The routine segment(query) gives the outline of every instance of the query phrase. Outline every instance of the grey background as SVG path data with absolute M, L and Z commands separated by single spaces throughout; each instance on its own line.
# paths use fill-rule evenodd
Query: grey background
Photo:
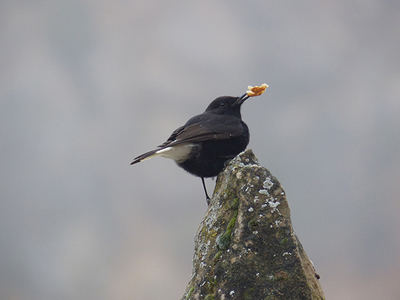
M 400 144 L 400 6 L 398 1 L 367 0 L 313 1 L 80 1 L 76 0 L 38 1 L 2 1 L 0 7 L 0 299 L 178 299 L 191 275 L 193 238 L 206 207 L 200 179 L 187 174 L 168 160 L 157 158 L 130 168 L 129 162 L 135 156 L 162 142 L 191 116 L 202 112 L 211 100 L 220 95 L 241 95 L 249 84 L 268 83 L 271 88 L 264 96 L 252 99 L 243 106 L 242 114 L 251 131 L 250 145 L 259 159 L 281 182 L 287 192 L 295 230 L 317 268 L 328 299 L 400 299 L 400 251 L 399 214 Z M 209 190 L 215 183 L 208 179 Z

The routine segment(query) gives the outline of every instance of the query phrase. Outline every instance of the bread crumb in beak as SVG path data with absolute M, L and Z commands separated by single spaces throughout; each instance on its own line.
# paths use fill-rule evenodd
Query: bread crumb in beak
M 249 97 L 253 97 L 258 96 L 264 93 L 267 88 L 269 87 L 266 83 L 263 84 L 259 86 L 248 86 L 248 91 L 246 91 L 246 93 Z

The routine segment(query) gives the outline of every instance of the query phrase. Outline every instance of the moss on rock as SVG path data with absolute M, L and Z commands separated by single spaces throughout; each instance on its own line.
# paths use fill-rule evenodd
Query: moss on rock
M 240 154 L 229 163 L 223 172 L 219 174 L 213 196 L 206 215 L 200 225 L 195 241 L 195 251 L 193 259 L 193 275 L 186 289 L 183 299 L 324 299 L 324 295 L 317 279 L 312 265 L 293 231 L 290 218 L 290 212 L 284 191 L 277 179 L 265 168 L 261 167 L 250 149 Z

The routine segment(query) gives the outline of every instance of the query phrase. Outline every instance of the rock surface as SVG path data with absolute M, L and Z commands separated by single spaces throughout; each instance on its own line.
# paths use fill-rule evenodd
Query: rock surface
M 265 168 L 259 165 L 251 149 L 241 153 L 228 164 L 224 171 L 219 174 L 213 196 L 207 212 L 199 227 L 195 240 L 195 251 L 193 259 L 193 274 L 182 299 L 203 299 L 207 300 L 216 299 L 238 299 L 242 300 L 253 299 L 261 300 L 278 299 L 325 299 L 323 292 L 319 283 L 313 266 L 303 249 L 293 230 L 290 218 L 290 212 L 284 191 L 276 178 Z

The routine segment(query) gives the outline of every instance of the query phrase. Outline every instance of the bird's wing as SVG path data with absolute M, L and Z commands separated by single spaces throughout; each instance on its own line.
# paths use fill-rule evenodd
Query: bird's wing
M 189 142 L 201 142 L 211 140 L 220 140 L 229 139 L 241 135 L 245 130 L 240 119 L 235 117 L 229 118 L 219 115 L 215 115 L 204 117 L 204 115 L 200 115 L 191 119 L 184 126 L 180 127 L 173 132 L 166 142 L 159 146 L 162 147 L 167 147 Z
M 173 131 L 173 132 L 167 140 L 162 144 L 157 147 L 161 147 L 168 146 L 171 142 L 175 141 L 177 136 L 184 130 L 185 126 L 182 126 L 180 127 Z

